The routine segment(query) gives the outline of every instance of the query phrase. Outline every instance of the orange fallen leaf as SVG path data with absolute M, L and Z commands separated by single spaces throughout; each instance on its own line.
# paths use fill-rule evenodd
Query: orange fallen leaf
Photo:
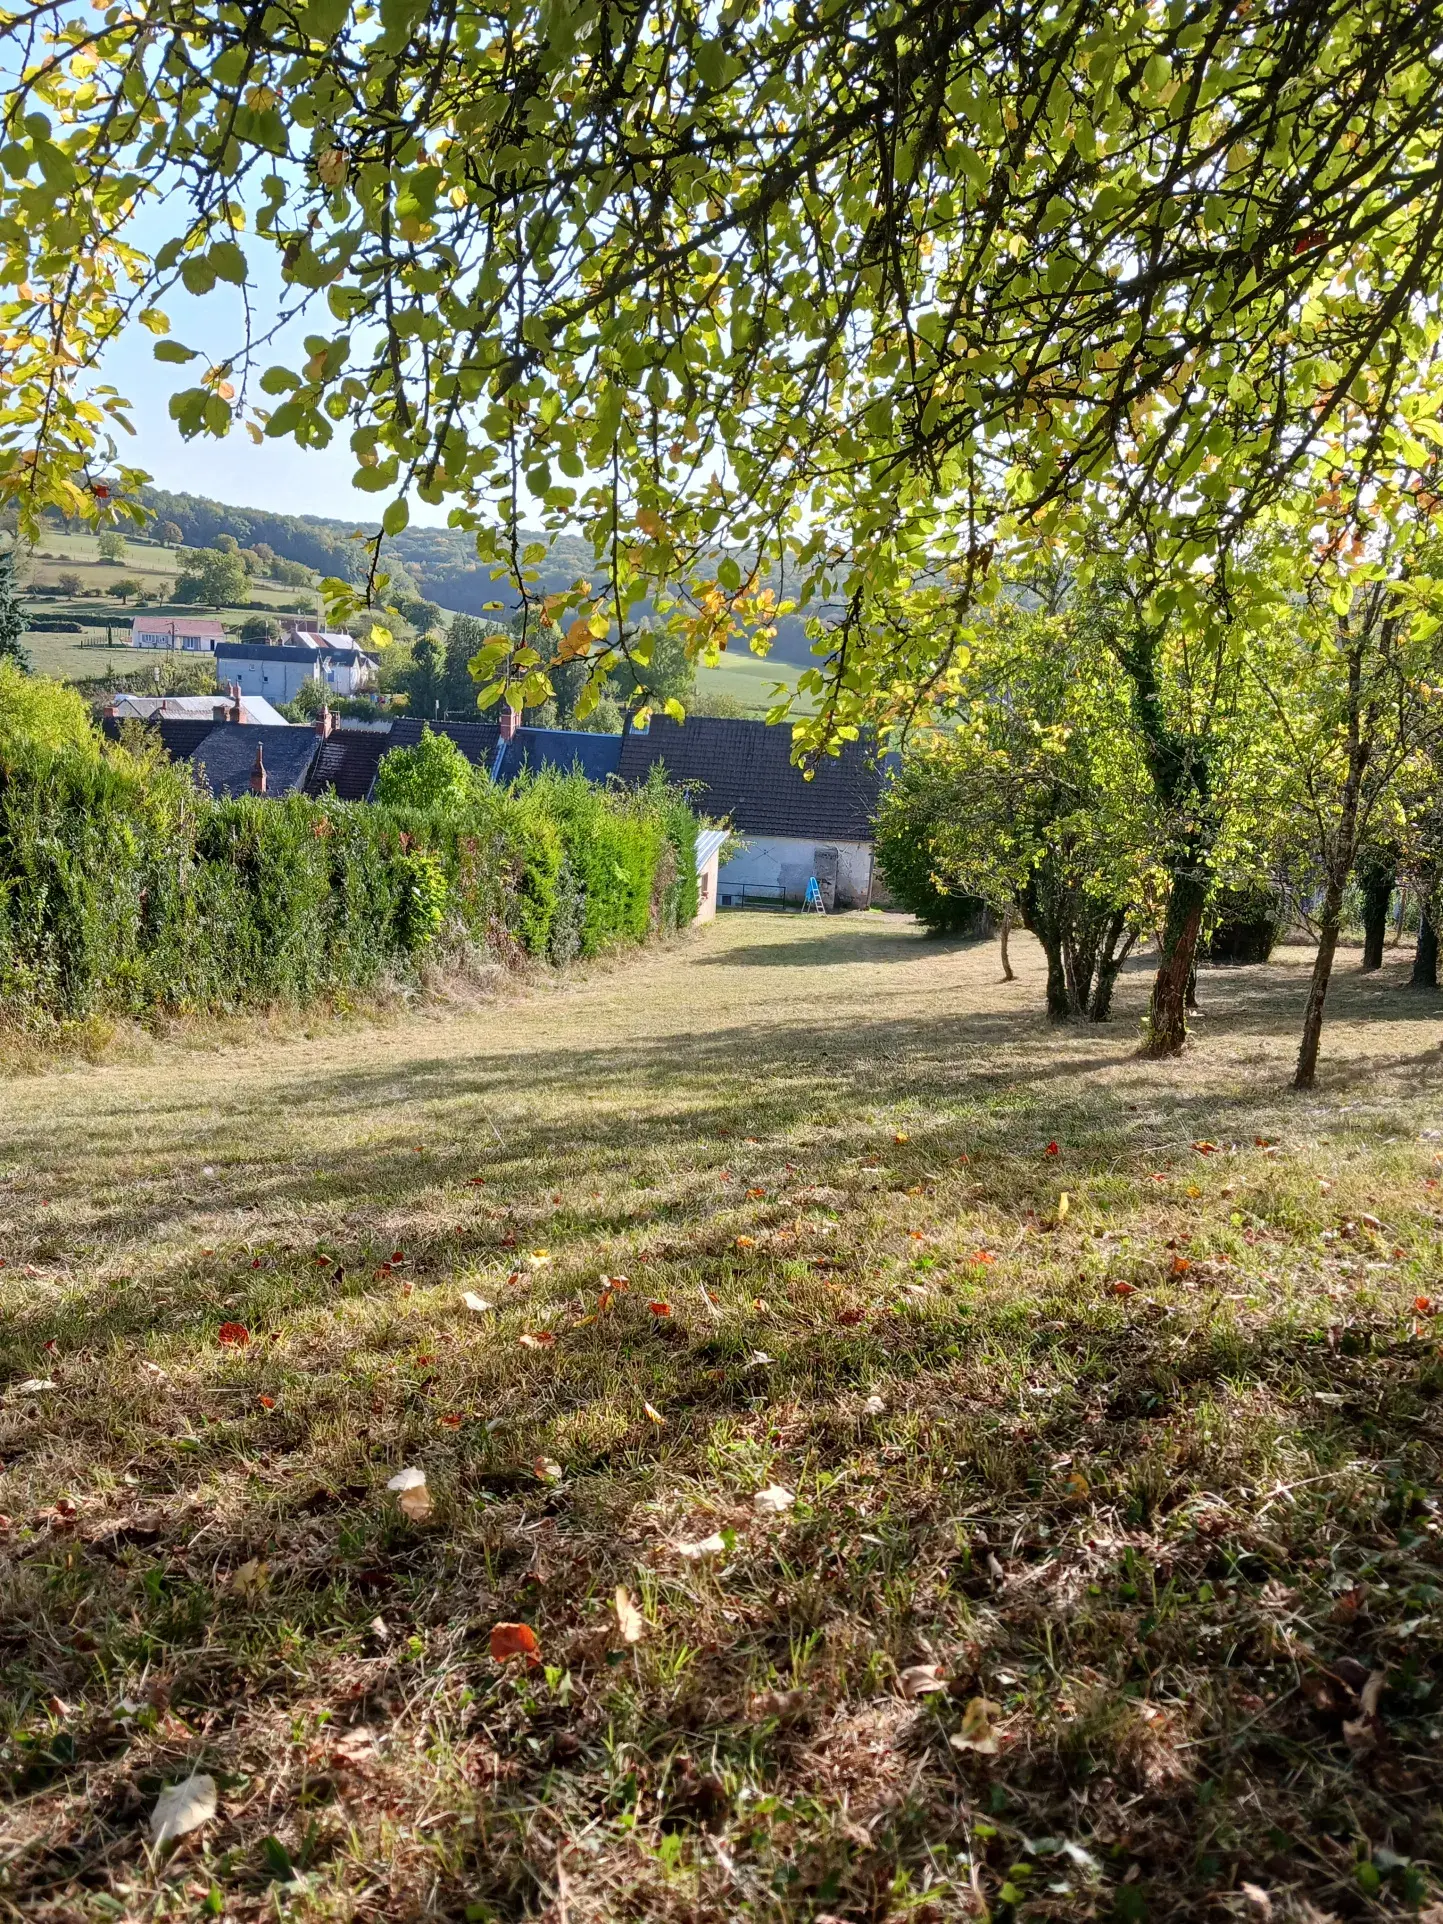
M 1136 1292 L 1136 1286 L 1129 1282 L 1122 1280 L 1115 1280 L 1108 1285 L 1110 1293 L 1119 1296 L 1128 1296 Z
M 665 1425 L 665 1417 L 648 1401 L 644 1400 L 643 1405 L 644 1413 L 651 1422 L 659 1427 Z
M 992 1264 L 996 1261 L 995 1255 L 987 1249 L 975 1251 L 970 1259 L 972 1263 L 980 1265 Z
M 893 1133 L 893 1142 L 899 1144 L 905 1144 L 910 1140 L 908 1132 L 902 1131 L 898 1131 Z
M 1193 1150 L 1202 1155 L 1208 1155 L 1216 1152 L 1218 1145 L 1210 1140 L 1199 1140 L 1192 1143 Z
M 1192 1266 L 1190 1259 L 1180 1256 L 1174 1256 L 1170 1268 L 1170 1273 L 1174 1275 L 1181 1275 L 1187 1273 Z
M 1431 1298 L 1425 1295 L 1415 1296 L 1415 1310 L 1421 1315 L 1431 1315 L 1435 1312 Z
M 736 1247 L 741 1248 L 750 1248 L 755 1246 L 755 1238 L 745 1235 L 739 1235 L 735 1240 Z
M 669 1302 L 662 1300 L 653 1300 L 648 1303 L 648 1307 L 652 1314 L 661 1317 L 670 1317 L 673 1311 Z
M 534 1631 L 527 1624 L 515 1622 L 499 1622 L 493 1626 L 490 1635 L 490 1653 L 494 1661 L 503 1663 L 517 1656 L 523 1657 L 528 1664 L 534 1666 L 539 1660 L 539 1643 Z
M 221 1324 L 217 1334 L 217 1340 L 221 1346 L 241 1348 L 248 1346 L 251 1340 L 248 1328 L 241 1323 L 232 1321 Z
M 457 1413 L 448 1413 L 441 1415 L 438 1420 L 441 1426 L 454 1430 L 459 1429 L 463 1420 L 462 1416 Z
M 276 1408 L 276 1400 L 273 1396 L 266 1394 L 262 1394 L 258 1396 L 258 1403 L 263 1409 L 270 1410 Z
M 748 1198 L 753 1199 L 764 1199 L 767 1191 L 762 1187 L 754 1187 L 748 1189 L 746 1193 Z
M 538 1332 L 523 1332 L 518 1339 L 520 1346 L 531 1348 L 543 1348 L 553 1346 L 556 1340 L 554 1333 L 547 1331 Z

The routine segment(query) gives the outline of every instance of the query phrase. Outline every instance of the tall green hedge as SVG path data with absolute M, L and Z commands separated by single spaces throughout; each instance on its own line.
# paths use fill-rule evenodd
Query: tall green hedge
M 215 801 L 198 792 L 188 770 L 119 749 L 100 754 L 21 746 L 0 753 L 0 1008 L 11 1015 L 133 1014 L 294 1002 L 374 984 L 453 942 L 561 962 L 684 927 L 696 912 L 695 819 L 676 793 L 659 786 L 632 793 L 594 789 L 578 776 L 539 778 L 507 792 L 479 785 L 465 807 L 434 812 L 305 798 Z

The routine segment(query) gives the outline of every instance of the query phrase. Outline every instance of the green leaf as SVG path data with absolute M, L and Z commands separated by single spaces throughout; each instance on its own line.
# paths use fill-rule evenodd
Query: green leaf
M 243 250 L 234 241 L 222 241 L 213 245 L 209 251 L 208 259 L 216 277 L 225 282 L 240 285 L 245 282 L 247 275 L 247 262 Z
M 168 363 L 186 363 L 198 357 L 199 350 L 190 349 L 177 342 L 169 340 L 162 340 L 157 342 L 153 349 L 153 356 L 156 361 Z
M 265 1867 L 275 1881 L 289 1883 L 296 1881 L 296 1870 L 287 1848 L 273 1835 L 268 1835 L 262 1842 L 261 1849 Z
M 384 511 L 382 525 L 384 533 L 389 536 L 400 534 L 409 525 L 410 515 L 409 506 L 404 496 L 391 502 Z

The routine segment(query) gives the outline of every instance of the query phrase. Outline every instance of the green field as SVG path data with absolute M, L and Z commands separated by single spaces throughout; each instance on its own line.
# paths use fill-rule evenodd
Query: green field
M 904 1924 L 1366 1920 L 1427 1906 L 1443 1861 L 1439 1819 L 1443 1208 L 1437 1000 L 1406 989 L 1406 957 L 1368 978 L 1342 957 L 1318 1091 L 1287 1089 L 1311 951 L 1286 947 L 1269 967 L 1201 971 L 1198 1040 L 1177 1064 L 1138 1056 L 1148 963 L 1125 972 L 1113 1025 L 1059 1031 L 1044 1021 L 1040 951 L 1016 937 L 1017 983 L 999 983 L 996 947 L 927 940 L 906 918 L 733 916 L 645 958 L 477 1004 L 475 987 L 410 1014 L 204 1022 L 165 1039 L 87 1032 L 93 1062 L 10 1079 L 0 1115 L 0 1917 L 51 1924 L 206 1917 L 470 1924 Z M 198 1772 L 213 1781 L 216 1811 L 166 1862 L 147 1829 L 159 1792 Z M 407 1507 L 388 1485 L 405 1468 L 425 1477 Z

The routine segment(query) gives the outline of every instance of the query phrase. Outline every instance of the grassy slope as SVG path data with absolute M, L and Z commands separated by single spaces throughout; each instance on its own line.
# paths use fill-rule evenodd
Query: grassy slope
M 1439 1862 L 1439 1346 L 1418 1298 L 1443 1285 L 1438 1005 L 1384 979 L 1343 976 L 1318 1095 L 1286 1094 L 1307 958 L 1203 977 L 1199 1044 L 1184 1064 L 1155 1067 L 1133 1053 L 1146 975 L 1128 974 L 1113 1028 L 1049 1034 L 1035 953 L 1003 989 L 993 949 L 927 944 L 899 919 L 730 919 L 637 966 L 477 1011 L 159 1043 L 148 1059 L 10 1082 L 0 1109 L 0 1505 L 12 1518 L 0 1605 L 8 1807 L 0 1816 L 0 1917 L 193 1916 L 210 1889 L 230 1916 L 276 1916 L 277 1839 L 300 1876 L 287 1916 L 588 1920 L 905 1919 L 1263 1916 L 1245 1882 L 1295 1920 L 1398 1910 Z M 159 1787 L 199 1767 L 220 1780 L 220 1813 L 163 1873 L 146 1860 L 142 1822 Z M 408 1523 L 384 1483 L 403 1464 L 425 1466 L 435 1515 Z M 542 1668 L 491 1661 L 493 1623 L 534 1625 Z M 954 1747 L 975 1698 L 995 1704 L 997 1755 Z M 617 1584 L 641 1605 L 648 1633 L 631 1648 L 614 1631 Z M 899 1674 L 935 1663 L 948 1690 L 915 1700 Z M 790 1513 L 759 1515 L 753 1495 L 773 1482 L 797 1494 Z M 721 1531 L 725 1553 L 694 1563 L 672 1547 Z M 222 1322 L 245 1323 L 249 1347 L 220 1347 Z M 600 1277 L 630 1277 L 599 1310 Z

